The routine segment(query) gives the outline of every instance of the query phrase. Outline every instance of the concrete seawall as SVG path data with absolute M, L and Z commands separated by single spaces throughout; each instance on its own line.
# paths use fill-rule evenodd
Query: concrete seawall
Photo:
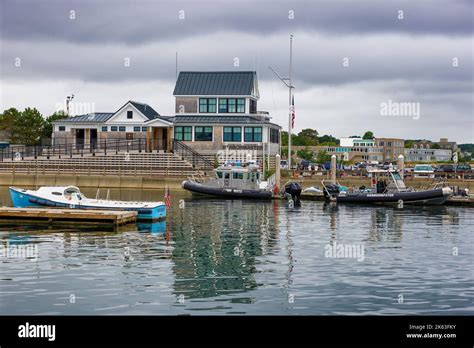
M 43 186 L 62 186 L 73 185 L 82 188 L 116 188 L 139 189 L 163 189 L 167 187 L 171 189 L 181 189 L 181 182 L 186 178 L 166 177 L 140 176 L 123 176 L 85 175 L 68 175 L 64 174 L 58 175 L 13 174 L 12 174 L 0 174 L 0 186 L 38 187 Z M 369 186 L 370 182 L 367 178 L 350 177 L 337 180 L 342 185 L 350 187 L 353 185 L 357 187 L 362 185 Z M 407 187 L 422 188 L 426 188 L 433 181 L 430 179 L 413 179 L 404 181 Z M 300 183 L 303 188 L 311 186 L 320 187 L 322 178 L 314 178 L 307 178 L 291 179 Z M 454 186 L 458 186 L 461 188 L 467 188 L 474 193 L 474 180 L 465 180 L 465 181 L 450 179 L 449 183 Z M 286 178 L 281 178 L 281 185 L 283 185 L 290 179 Z

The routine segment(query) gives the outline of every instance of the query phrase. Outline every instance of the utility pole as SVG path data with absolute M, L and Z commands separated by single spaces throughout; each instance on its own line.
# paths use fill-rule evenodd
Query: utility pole
M 289 91 L 289 110 L 288 131 L 288 167 L 291 171 L 291 145 L 292 123 L 292 115 L 293 113 L 292 98 L 294 86 L 292 84 L 292 46 L 293 36 L 294 35 L 290 34 L 290 51 L 289 72 L 289 76 L 286 78 L 280 76 L 270 65 L 269 69 L 288 87 Z M 281 146 L 281 141 L 280 144 Z

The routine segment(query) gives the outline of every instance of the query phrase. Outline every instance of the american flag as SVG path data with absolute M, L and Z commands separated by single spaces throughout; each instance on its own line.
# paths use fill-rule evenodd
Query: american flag
M 165 203 L 167 208 L 169 209 L 171 204 L 170 197 L 170 195 L 169 188 L 166 189 L 165 199 Z
M 291 117 L 291 121 L 292 125 L 291 127 L 293 130 L 294 126 L 295 114 L 294 99 L 294 96 L 292 96 L 292 105 L 290 107 Z

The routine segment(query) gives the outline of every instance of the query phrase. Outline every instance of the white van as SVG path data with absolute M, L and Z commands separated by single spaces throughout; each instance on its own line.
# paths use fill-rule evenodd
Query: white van
M 435 178 L 434 170 L 432 166 L 431 165 L 419 164 L 420 165 L 415 165 L 413 172 L 414 174 L 414 178 Z

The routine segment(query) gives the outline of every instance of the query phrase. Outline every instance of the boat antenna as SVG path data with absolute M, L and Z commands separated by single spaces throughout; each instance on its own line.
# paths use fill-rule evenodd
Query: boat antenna
M 293 36 L 294 35 L 290 34 L 290 52 L 289 73 L 289 77 L 284 77 L 280 76 L 276 70 L 269 66 L 269 68 L 285 85 L 289 90 L 289 112 L 288 133 L 288 166 L 291 171 L 291 145 L 292 123 L 292 90 L 294 87 L 292 84 L 292 48 Z

